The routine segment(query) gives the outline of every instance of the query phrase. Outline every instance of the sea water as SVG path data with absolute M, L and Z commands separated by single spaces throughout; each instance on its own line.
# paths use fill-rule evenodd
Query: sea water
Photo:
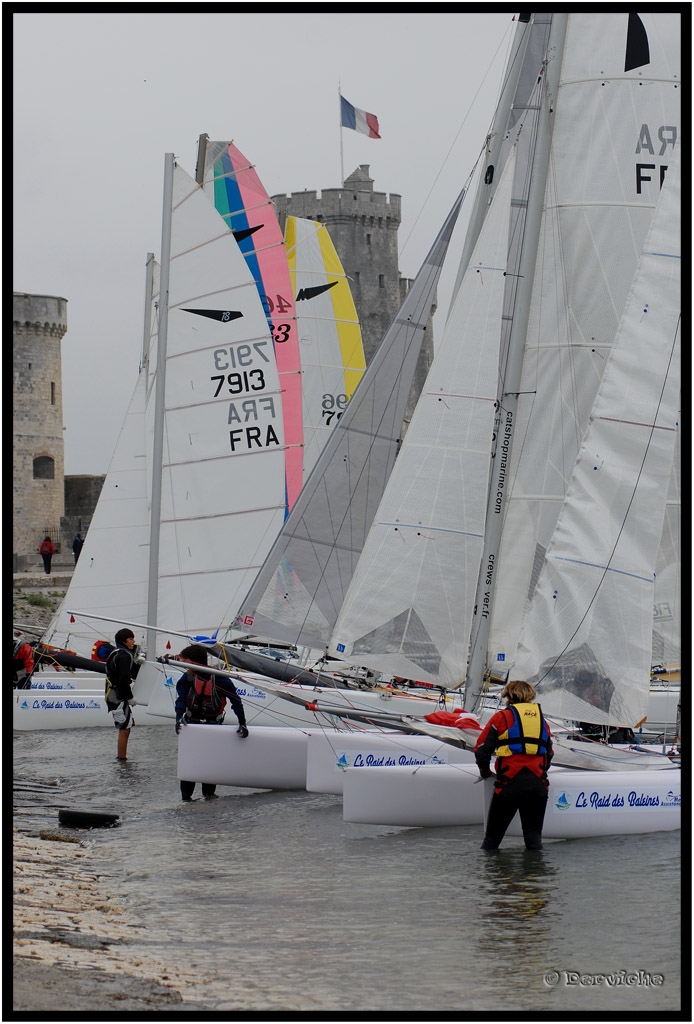
M 185 998 L 201 999 L 209 1009 L 245 1008 L 230 997 L 229 978 L 252 994 L 252 1007 L 291 1011 L 423 1013 L 489 1011 L 501 1018 L 504 1011 L 585 1012 L 677 1012 L 681 993 L 681 832 L 547 842 L 541 855 L 526 853 L 521 840 L 507 837 L 497 854 L 481 852 L 482 827 L 404 828 L 345 823 L 340 797 L 306 792 L 277 792 L 218 787 L 218 799 L 202 800 L 198 785 L 193 803 L 181 802 L 177 774 L 177 739 L 172 728 L 141 726 L 131 731 L 127 762 L 117 762 L 115 729 L 14 732 L 14 778 L 49 785 L 51 790 L 14 794 L 22 813 L 15 823 L 30 830 L 57 825 L 59 808 L 106 810 L 120 814 L 119 827 L 89 831 L 90 865 L 109 874 L 108 892 L 125 901 L 136 922 L 145 924 L 152 954 L 175 963 L 200 964 L 201 989 Z

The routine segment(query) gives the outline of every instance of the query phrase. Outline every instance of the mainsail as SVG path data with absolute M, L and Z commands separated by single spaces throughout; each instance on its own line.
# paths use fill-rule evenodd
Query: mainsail
M 198 161 L 198 176 L 206 193 L 234 235 L 256 283 L 272 336 L 282 390 L 282 412 L 285 443 L 285 462 L 287 511 L 293 507 L 303 483 L 303 443 L 301 366 L 295 306 L 282 233 L 274 207 L 254 167 L 232 142 L 210 140 L 201 135 Z
M 306 480 L 330 432 L 342 416 L 365 370 L 365 359 L 358 317 L 347 278 L 326 227 L 317 221 L 287 216 L 285 228 L 285 245 L 295 301 L 301 365 L 304 445 L 303 473 Z
M 519 644 L 515 671 L 535 684 L 546 712 L 565 718 L 601 723 L 642 721 L 647 711 L 648 690 L 644 684 L 650 677 L 652 616 L 655 570 L 676 440 L 680 366 L 680 187 L 679 158 L 671 160 L 631 292 L 604 373 L 563 506 L 545 558 Z
M 177 165 L 172 172 L 173 197 L 164 217 L 171 222 L 167 296 L 160 296 L 156 276 L 153 285 L 151 339 L 126 420 L 70 588 L 46 639 L 89 656 L 95 639 L 112 636 L 123 622 L 161 626 L 187 634 L 213 634 L 247 590 L 283 522 L 286 509 L 285 466 L 281 386 L 267 319 L 254 279 L 234 237 L 201 188 Z M 160 316 L 166 316 L 166 351 L 161 355 Z M 168 636 L 157 633 L 156 652 L 164 649 Z M 158 549 L 153 570 L 151 550 L 154 536 Z M 162 393 L 161 411 L 157 411 L 157 391 Z M 152 612 L 152 585 L 157 599 Z
M 224 606 L 246 590 L 284 518 L 285 505 L 282 388 L 267 322 L 254 279 L 234 237 L 200 187 L 178 165 L 174 169 L 166 361 L 158 580 L 157 623 L 185 632 L 213 633 L 223 620 Z M 155 415 L 151 401 L 147 417 Z
M 339 616 L 329 653 L 385 673 L 450 685 L 460 684 L 465 674 L 477 572 L 481 555 L 497 388 L 501 315 L 509 237 L 511 191 L 515 162 L 512 158 L 507 164 L 456 299 Z
M 152 381 L 150 357 L 156 345 L 157 333 L 157 313 L 156 300 L 159 290 L 159 269 L 150 253 L 147 265 L 146 305 L 141 366 L 79 560 L 76 565 L 67 591 L 45 634 L 46 643 L 71 650 L 90 659 L 95 641 L 102 638 L 112 642 L 114 633 L 126 621 L 146 622 L 147 606 L 149 535 L 148 475 L 151 470 L 151 448 L 148 452 L 145 418 L 148 391 Z M 72 610 L 83 610 L 106 620 L 88 619 L 72 616 Z
M 554 121 L 529 322 L 525 341 L 512 456 L 507 477 L 511 485 L 493 596 L 490 631 L 482 659 L 492 673 L 502 675 L 512 669 L 523 616 L 527 610 L 565 497 L 587 423 L 604 371 L 678 134 L 680 119 L 680 15 L 659 11 L 638 16 L 611 12 L 552 15 L 552 19 L 568 18 L 563 53 L 549 53 L 550 62 L 561 60 L 558 90 L 545 100 L 545 117 Z M 641 18 L 649 46 L 640 52 L 647 63 L 625 70 L 627 52 L 632 53 L 633 17 Z
M 233 623 L 235 628 L 321 650 L 325 649 L 395 459 L 410 386 L 434 299 L 443 261 L 463 198 L 461 193 L 339 422 L 335 426 L 275 544 Z

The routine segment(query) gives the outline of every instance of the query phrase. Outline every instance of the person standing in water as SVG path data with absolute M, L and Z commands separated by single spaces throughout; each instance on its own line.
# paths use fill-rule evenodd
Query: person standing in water
M 235 714 L 238 722 L 237 732 L 243 740 L 249 736 L 243 704 L 230 677 L 225 675 L 211 675 L 202 671 L 187 669 L 179 679 L 176 686 L 177 695 L 175 703 L 176 722 L 175 731 L 178 735 L 182 724 L 221 724 L 224 719 L 227 699 Z M 207 667 L 207 651 L 201 644 L 193 644 L 183 649 L 176 659 L 198 665 Z M 196 785 L 195 781 L 180 780 L 181 800 L 190 801 Z M 201 783 L 203 797 L 210 798 L 216 795 L 216 784 Z
M 496 753 L 496 776 L 494 792 L 488 814 L 482 849 L 489 851 L 498 848 L 515 814 L 519 812 L 526 849 L 542 850 L 542 832 L 549 788 L 547 773 L 553 754 L 550 730 L 538 704 L 532 703 L 536 695 L 533 685 L 525 681 L 511 681 L 503 688 L 501 696 L 507 701 L 507 706 L 494 714 L 483 729 L 475 745 L 474 754 L 482 778 L 492 777 L 490 766 L 491 757 Z
M 105 700 L 118 732 L 117 760 L 126 760 L 128 741 L 131 727 L 135 724 L 131 708 L 134 698 L 131 684 L 136 678 L 144 658 L 137 655 L 134 632 L 126 627 L 115 633 L 116 648 L 109 655 L 106 664 Z

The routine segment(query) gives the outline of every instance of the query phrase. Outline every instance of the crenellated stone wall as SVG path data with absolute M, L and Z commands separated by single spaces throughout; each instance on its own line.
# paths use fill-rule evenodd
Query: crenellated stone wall
M 326 226 L 349 280 L 360 323 L 367 366 L 396 314 L 411 282 L 400 275 L 398 268 L 398 231 L 401 221 L 401 199 L 400 195 L 375 192 L 368 165 L 360 165 L 346 180 L 342 188 L 272 196 L 282 229 L 288 215 L 319 221 Z M 433 305 L 412 387 L 406 417 L 409 421 L 433 358 Z

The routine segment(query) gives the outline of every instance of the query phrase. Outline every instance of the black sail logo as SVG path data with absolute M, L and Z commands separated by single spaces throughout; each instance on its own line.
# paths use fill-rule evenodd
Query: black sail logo
M 648 37 L 644 25 L 637 13 L 628 13 L 628 23 L 624 71 L 627 72 L 650 63 L 650 55 Z
M 228 322 L 243 317 L 242 311 L 226 310 L 194 309 L 183 309 L 183 311 L 213 319 L 222 322 Z
M 295 301 L 310 300 L 323 293 L 336 285 L 339 281 L 335 281 L 318 286 L 300 289 Z
M 241 242 L 263 227 L 263 223 L 255 226 L 242 229 L 232 230 L 232 233 L 237 243 Z

